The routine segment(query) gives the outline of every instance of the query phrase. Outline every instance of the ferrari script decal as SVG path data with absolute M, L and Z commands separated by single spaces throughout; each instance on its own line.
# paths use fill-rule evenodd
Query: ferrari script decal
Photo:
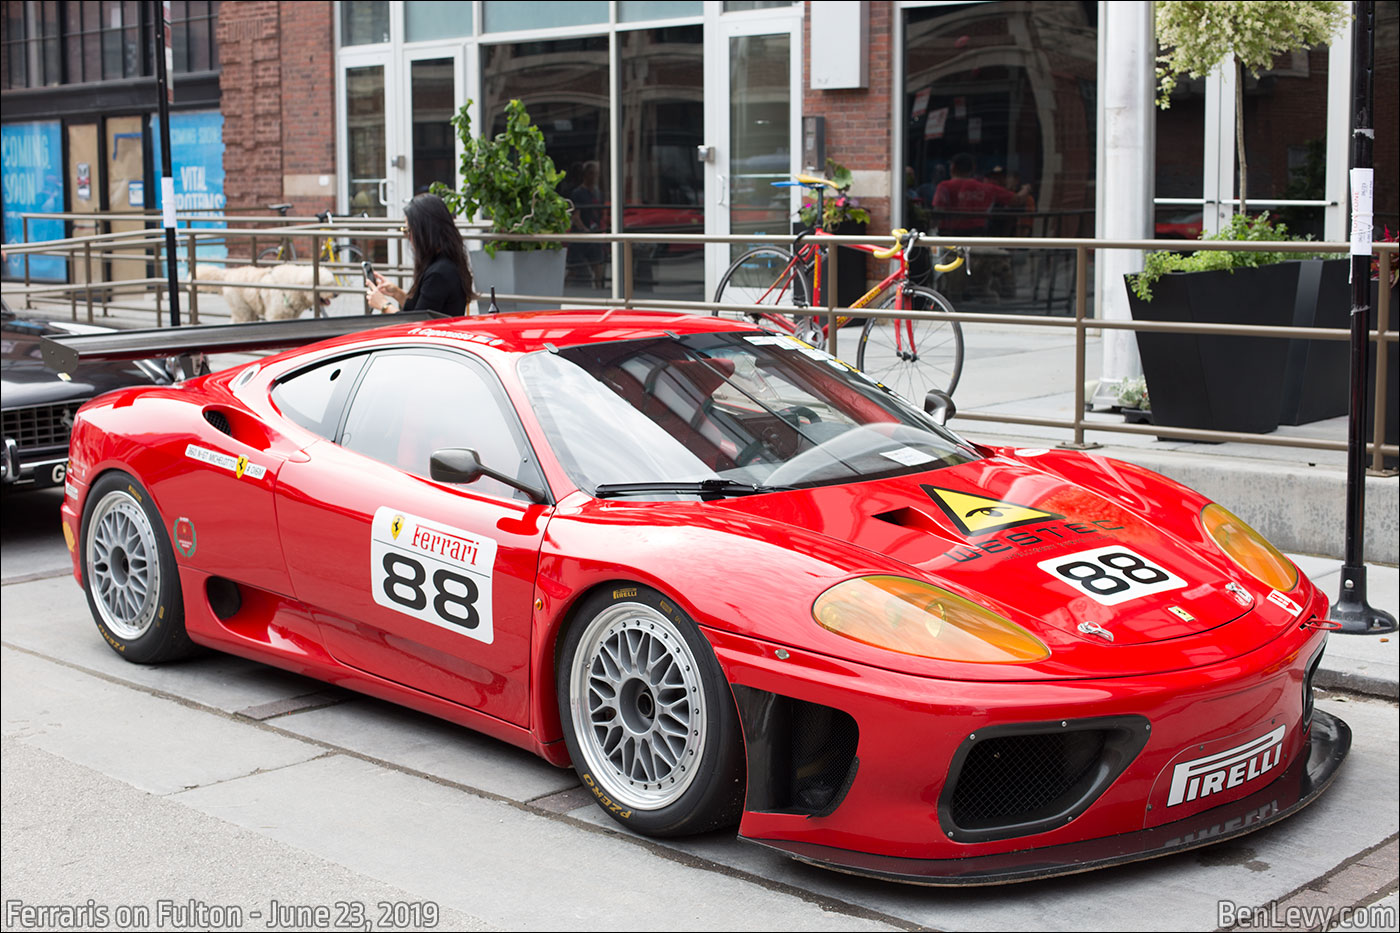
M 492 605 L 492 575 L 497 547 L 495 540 L 384 506 L 376 510 L 371 526 L 370 572 L 372 597 L 378 605 L 486 643 L 493 642 Z
M 237 478 L 245 476 L 255 479 L 262 479 L 266 473 L 266 467 L 250 462 L 246 456 L 235 456 L 207 449 L 190 443 L 186 448 L 185 455 L 190 458 L 234 473 Z
M 1048 519 L 1063 519 L 1064 516 L 1029 507 L 968 493 L 923 484 L 919 487 L 934 501 L 965 535 L 971 536 L 982 535 Z

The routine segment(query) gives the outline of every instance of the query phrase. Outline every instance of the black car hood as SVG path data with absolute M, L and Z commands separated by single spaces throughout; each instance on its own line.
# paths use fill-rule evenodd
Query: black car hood
M 6 313 L 0 329 L 0 369 L 3 375 L 0 391 L 4 409 L 9 409 L 87 399 L 112 389 L 131 385 L 156 384 L 158 379 L 135 361 L 84 364 L 66 381 L 44 366 L 40 353 L 40 339 L 44 336 L 61 335 L 70 332 L 46 322 L 21 319 Z

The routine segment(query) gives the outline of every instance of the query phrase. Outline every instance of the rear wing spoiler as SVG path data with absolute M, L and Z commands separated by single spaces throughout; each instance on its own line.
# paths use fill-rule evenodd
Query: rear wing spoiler
M 217 352 L 241 352 L 295 347 L 376 328 L 408 323 L 423 323 L 446 317 L 437 311 L 400 312 L 391 318 L 370 315 L 283 321 L 269 321 L 118 331 L 108 333 L 44 337 L 41 342 L 41 353 L 46 367 L 59 373 L 72 374 L 82 362 L 132 360 L 157 357 L 174 358 Z

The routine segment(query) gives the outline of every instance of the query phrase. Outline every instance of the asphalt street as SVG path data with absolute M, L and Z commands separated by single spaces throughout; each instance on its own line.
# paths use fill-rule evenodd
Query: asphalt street
M 1018 886 L 954 891 L 917 888 L 855 878 L 799 864 L 721 833 L 680 841 L 651 841 L 621 831 L 588 800 L 573 776 L 512 747 L 437 720 L 239 659 L 214 654 L 165 668 L 129 665 L 110 651 L 96 633 L 56 524 L 58 491 L 4 499 L 0 685 L 3 689 L 3 845 L 0 870 L 5 929 L 327 929 L 962 929 L 1209 930 L 1297 917 L 1309 929 L 1337 929 L 1346 909 L 1369 905 L 1392 911 L 1360 915 L 1346 929 L 1393 929 L 1397 866 L 1397 706 L 1388 700 L 1343 693 L 1326 694 L 1319 705 L 1347 720 L 1356 734 L 1352 754 L 1331 790 L 1305 812 L 1237 841 L 1136 865 Z

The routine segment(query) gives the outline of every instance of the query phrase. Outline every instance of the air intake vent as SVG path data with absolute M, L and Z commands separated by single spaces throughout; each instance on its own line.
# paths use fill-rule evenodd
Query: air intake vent
M 1140 716 L 993 727 L 968 737 L 956 755 L 940 803 L 940 819 L 951 838 L 964 841 L 983 841 L 1039 833 L 1064 824 L 1087 809 L 1143 748 L 1148 737 L 1148 721 Z
M 208 408 L 204 413 L 205 420 L 222 433 L 232 436 L 232 430 L 228 419 L 223 413 Z
M 860 731 L 853 717 L 841 710 L 738 685 L 733 688 L 744 730 L 748 763 L 748 810 L 793 813 L 814 817 L 830 815 L 841 803 L 853 782 L 860 763 L 856 755 Z

